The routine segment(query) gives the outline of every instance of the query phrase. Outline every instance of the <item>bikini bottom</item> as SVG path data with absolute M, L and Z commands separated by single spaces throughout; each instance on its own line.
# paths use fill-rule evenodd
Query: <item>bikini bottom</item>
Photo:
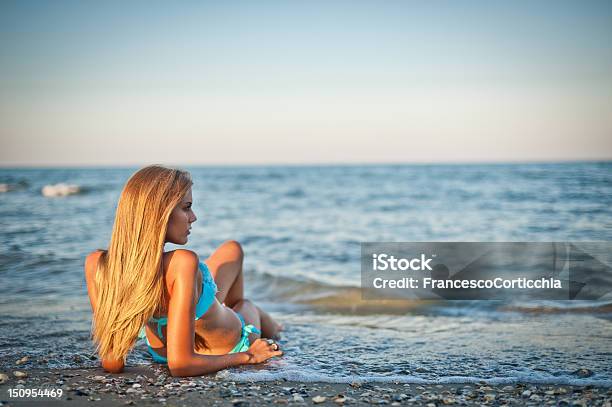
M 252 324 L 245 324 L 244 319 L 240 313 L 236 313 L 240 319 L 242 327 L 240 332 L 242 332 L 241 337 L 238 342 L 232 350 L 228 352 L 229 354 L 233 353 L 244 352 L 248 350 L 250 346 L 250 342 L 248 337 L 250 333 L 261 334 L 260 330 Z M 167 358 L 160 355 L 152 348 L 146 336 L 145 337 L 149 351 L 154 361 L 158 363 L 167 364 Z

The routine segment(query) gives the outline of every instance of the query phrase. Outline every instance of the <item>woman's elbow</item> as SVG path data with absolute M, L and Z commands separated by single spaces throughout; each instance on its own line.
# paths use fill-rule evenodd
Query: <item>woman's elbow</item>
M 169 366 L 169 371 L 171 376 L 174 377 L 185 377 L 189 376 L 184 368 L 179 368 L 175 367 L 171 368 Z
M 124 368 L 124 363 L 122 360 L 112 359 L 103 359 L 101 364 L 102 364 L 103 369 L 109 372 L 109 373 L 113 373 L 115 374 L 123 372 Z
M 167 364 L 168 362 L 168 368 L 171 376 L 176 377 L 184 377 L 192 375 L 191 370 L 191 365 L 188 360 L 181 360 L 183 359 L 175 360 L 169 358 Z
M 192 368 L 188 366 L 172 366 L 171 368 L 169 364 L 168 368 L 171 376 L 176 377 L 187 377 L 196 375 L 193 372 Z

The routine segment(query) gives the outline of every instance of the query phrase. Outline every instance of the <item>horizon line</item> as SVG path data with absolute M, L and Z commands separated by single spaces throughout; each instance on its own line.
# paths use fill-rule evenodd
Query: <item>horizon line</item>
M 64 169 L 68 168 L 97 169 L 104 169 L 139 168 L 151 165 L 162 165 L 171 167 L 210 168 L 231 168 L 254 167 L 348 167 L 371 166 L 421 166 L 490 165 L 516 165 L 520 164 L 527 165 L 583 164 L 608 163 L 612 163 L 612 158 L 594 158 L 592 159 L 578 159 L 532 160 L 528 159 L 524 160 L 474 161 L 441 161 L 419 162 L 400 162 L 396 161 L 382 162 L 323 162 L 283 163 L 233 163 L 229 164 L 211 163 L 185 163 L 179 164 L 175 162 L 163 163 L 158 162 L 121 164 L 84 164 L 80 163 L 58 164 L 42 164 L 38 165 L 24 164 L 15 164 L 5 165 L 0 162 L 0 170 L 23 169 Z

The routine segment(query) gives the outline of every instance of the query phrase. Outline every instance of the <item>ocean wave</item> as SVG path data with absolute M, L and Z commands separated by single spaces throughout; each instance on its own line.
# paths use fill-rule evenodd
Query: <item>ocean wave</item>
M 46 197 L 56 197 L 72 195 L 79 194 L 81 191 L 81 187 L 77 185 L 61 183 L 56 184 L 49 184 L 44 186 L 41 190 L 42 195 Z
M 450 316 L 478 315 L 482 316 L 516 312 L 532 314 L 541 313 L 612 313 L 612 297 L 596 300 L 532 301 L 516 303 L 505 301 L 481 300 L 432 300 L 408 299 L 364 300 L 364 292 L 358 286 L 336 285 L 311 279 L 273 275 L 269 273 L 256 271 L 248 276 L 247 286 L 252 288 L 256 300 L 264 301 L 285 302 L 305 305 L 322 312 L 348 313 L 361 315 L 372 314 L 382 314 L 403 315 L 412 313 L 417 314 L 434 314 Z
M 362 289 L 358 287 L 342 285 L 335 285 L 310 279 L 292 277 L 278 276 L 263 272 L 255 272 L 249 278 L 247 286 L 251 287 L 257 299 L 267 301 L 272 299 L 276 302 L 285 302 L 306 305 L 320 311 L 341 313 L 362 314 L 383 314 L 387 313 L 403 315 L 418 308 L 434 306 L 438 301 L 409 300 L 400 298 L 391 300 L 362 300 Z
M 608 298 L 609 299 L 591 300 L 559 301 L 535 301 L 527 303 L 513 304 L 504 305 L 499 309 L 505 311 L 527 313 L 533 314 L 564 313 L 612 313 L 612 299 Z
M 23 189 L 27 188 L 29 184 L 27 181 L 23 180 L 20 181 L 15 183 L 0 183 L 0 193 L 4 193 Z

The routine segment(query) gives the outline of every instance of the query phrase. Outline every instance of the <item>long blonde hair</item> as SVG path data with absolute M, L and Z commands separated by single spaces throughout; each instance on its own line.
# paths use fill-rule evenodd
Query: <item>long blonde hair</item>
M 110 243 L 107 251 L 100 256 L 94 281 L 98 290 L 96 311 L 92 321 L 92 336 L 98 353 L 101 359 L 109 358 L 126 360 L 127 355 L 136 342 L 139 330 L 153 315 L 162 313 L 168 295 L 165 289 L 163 262 L 163 250 L 169 218 L 171 213 L 191 187 L 192 183 L 190 174 L 185 171 L 153 165 L 141 169 L 131 176 L 121 194 L 118 204 Z

